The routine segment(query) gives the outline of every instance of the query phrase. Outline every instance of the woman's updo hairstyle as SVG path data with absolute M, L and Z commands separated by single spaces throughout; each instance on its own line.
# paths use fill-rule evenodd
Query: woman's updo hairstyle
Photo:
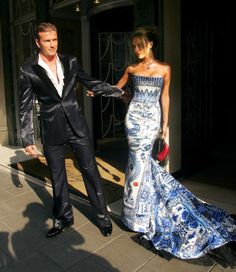
M 148 41 L 149 42 L 153 42 L 153 44 L 152 51 L 155 58 L 157 58 L 158 48 L 158 37 L 157 30 L 153 28 L 149 27 L 140 27 L 136 29 L 132 36 L 132 40 L 137 37 L 138 38 L 140 38 L 143 42 L 144 47 L 146 47 Z

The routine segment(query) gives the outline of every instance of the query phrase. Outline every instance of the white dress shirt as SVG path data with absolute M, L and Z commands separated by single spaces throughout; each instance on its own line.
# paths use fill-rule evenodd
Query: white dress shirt
M 64 75 L 62 65 L 58 56 L 57 54 L 56 59 L 56 64 L 57 78 L 46 63 L 41 57 L 39 53 L 38 63 L 40 66 L 46 70 L 48 76 L 57 90 L 60 97 L 62 97 L 62 93 L 64 85 Z

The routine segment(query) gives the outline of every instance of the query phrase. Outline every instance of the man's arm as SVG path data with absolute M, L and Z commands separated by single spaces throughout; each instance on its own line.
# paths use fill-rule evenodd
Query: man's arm
M 115 86 L 113 86 L 106 82 L 99 80 L 93 78 L 84 71 L 78 62 L 77 63 L 77 69 L 79 81 L 84 85 L 96 95 L 102 95 L 108 97 L 121 97 L 121 95 L 125 92 Z
M 20 124 L 21 136 L 24 148 L 25 147 L 33 145 L 34 145 L 35 142 L 34 137 L 33 116 L 33 92 L 31 82 L 30 80 L 21 67 L 20 72 L 19 86 L 20 88 Z

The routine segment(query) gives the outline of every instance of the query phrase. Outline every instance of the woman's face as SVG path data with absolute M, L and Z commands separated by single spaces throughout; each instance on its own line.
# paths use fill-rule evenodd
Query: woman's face
M 137 59 L 142 59 L 152 54 L 152 49 L 153 43 L 138 37 L 134 37 L 132 43 L 133 48 L 135 55 L 139 58 Z

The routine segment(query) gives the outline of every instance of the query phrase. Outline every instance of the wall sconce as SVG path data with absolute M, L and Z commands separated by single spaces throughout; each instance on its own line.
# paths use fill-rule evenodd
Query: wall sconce
M 100 0 L 95 0 L 94 3 L 95 4 L 99 4 L 100 2 Z
M 81 8 L 80 10 L 80 6 L 78 2 L 75 6 L 75 12 L 80 12 Z

